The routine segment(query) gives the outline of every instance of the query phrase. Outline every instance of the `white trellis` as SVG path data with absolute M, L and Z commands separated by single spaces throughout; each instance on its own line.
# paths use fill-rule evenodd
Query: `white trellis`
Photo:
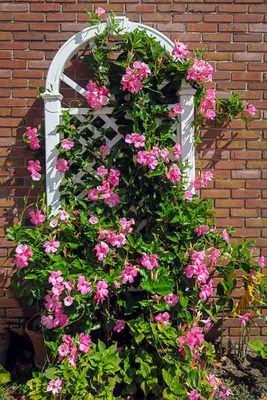
M 60 140 L 59 133 L 57 133 L 56 128 L 60 121 L 60 116 L 64 110 L 69 110 L 71 114 L 75 114 L 82 120 L 84 115 L 88 113 L 88 108 L 62 108 L 61 103 L 63 97 L 60 93 L 60 82 L 62 81 L 84 97 L 87 91 L 63 73 L 67 63 L 73 56 L 78 51 L 97 34 L 101 33 L 109 25 L 109 19 L 107 21 L 95 26 L 89 27 L 71 37 L 59 50 L 56 54 L 50 66 L 47 77 L 46 84 L 46 89 L 42 96 L 44 100 L 45 114 L 45 142 L 46 164 L 46 185 L 47 203 L 55 212 L 60 206 L 60 195 L 59 190 L 61 178 L 61 174 L 56 171 L 55 164 L 57 157 L 56 147 Z M 189 162 L 189 181 L 193 180 L 195 173 L 195 162 L 193 141 L 194 131 L 192 124 L 194 116 L 194 107 L 193 103 L 194 89 L 184 80 L 178 93 L 180 99 L 180 103 L 184 110 L 178 123 L 174 140 L 180 144 L 182 149 L 181 162 Z M 143 30 L 149 35 L 153 37 L 170 52 L 173 50 L 174 44 L 170 39 L 163 34 L 152 28 L 143 24 L 129 21 L 126 17 L 114 17 L 119 25 L 121 34 L 133 31 L 137 29 Z M 110 140 L 106 138 L 107 144 L 114 145 L 120 138 L 119 132 L 116 132 L 117 127 L 116 123 L 112 118 L 112 107 L 105 107 L 100 111 L 93 113 L 101 118 L 107 126 L 111 126 L 116 135 Z M 91 129 L 96 137 L 100 133 L 91 124 Z M 77 179 L 83 179 L 78 173 Z

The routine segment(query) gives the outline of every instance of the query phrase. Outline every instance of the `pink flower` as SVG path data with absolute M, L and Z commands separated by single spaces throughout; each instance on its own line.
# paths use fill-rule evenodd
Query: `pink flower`
M 229 241 L 229 237 L 228 233 L 226 229 L 223 229 L 222 234 L 221 232 L 221 237 L 226 241 L 228 242 Z
M 202 329 L 198 327 L 193 327 L 185 336 L 181 336 L 179 339 L 180 345 L 180 352 L 183 345 L 187 345 L 190 349 L 192 351 L 193 351 L 195 346 L 201 346 L 204 340 L 204 334 L 202 333 Z
M 262 268 L 264 268 L 265 264 L 265 260 L 264 256 L 260 256 L 262 257 L 259 257 L 258 261 L 258 265 Z
M 70 347 L 65 343 L 61 344 L 58 348 L 58 352 L 61 357 L 66 357 L 70 352 Z
M 219 397 L 221 398 L 225 398 L 231 396 L 232 393 L 230 389 L 225 387 L 221 387 L 219 393 Z
M 103 261 L 104 257 L 105 259 L 109 252 L 109 247 L 105 242 L 101 242 L 95 246 L 96 254 L 96 258 L 97 256 L 98 261 Z
M 71 150 L 74 146 L 74 141 L 70 139 L 63 139 L 61 143 L 61 147 L 65 150 L 67 151 Z
M 122 331 L 123 330 L 124 330 L 126 323 L 126 321 L 124 320 L 116 320 L 114 325 L 113 330 L 114 332 L 118 332 L 118 333 Z
M 108 243 L 112 245 L 112 246 L 117 248 L 121 248 L 125 245 L 126 241 L 126 238 L 124 234 L 122 233 L 117 234 L 113 233 L 109 236 L 108 241 Z
M 172 151 L 173 155 L 177 161 L 179 159 L 182 153 L 181 146 L 180 144 L 176 143 L 173 148 Z
M 212 266 L 216 266 L 218 258 L 220 257 L 220 252 L 219 250 L 215 248 L 213 248 L 209 249 L 210 252 L 209 257 Z
M 198 400 L 200 396 L 199 392 L 195 389 L 194 389 L 189 392 L 191 393 L 188 393 L 188 400 Z
M 108 180 L 109 184 L 115 187 L 119 185 L 119 183 L 120 171 L 117 169 L 111 168 L 109 173 Z
M 122 77 L 121 82 L 123 91 L 127 90 L 131 93 L 138 93 L 142 88 L 142 81 L 148 77 L 151 73 L 150 69 L 149 68 L 145 63 L 137 61 L 136 60 L 133 64 L 133 68 L 129 67 L 126 68 L 126 72 Z
M 62 272 L 60 271 L 52 271 L 50 274 L 49 279 L 48 277 L 48 282 L 52 284 L 53 286 L 59 283 L 61 283 L 65 280 L 64 279 L 62 275 Z
M 149 68 L 144 62 L 136 61 L 133 64 L 134 71 L 138 74 L 139 78 L 142 80 L 146 79 L 151 73 L 151 72 Z
M 181 173 L 180 169 L 176 164 L 172 164 L 169 170 L 166 174 L 167 179 L 174 183 L 180 181 L 181 177 Z
M 99 281 L 97 284 L 97 288 L 96 293 L 94 297 L 94 299 L 97 303 L 101 303 L 105 300 L 106 296 L 107 298 L 109 293 L 108 289 L 108 285 L 107 282 L 103 281 Z
M 14 261 L 14 262 L 19 270 L 20 269 L 27 267 L 29 264 L 29 258 L 33 256 L 33 253 L 28 245 L 21 244 L 17 246 L 15 251 L 16 253 Z
M 151 269 L 158 267 L 158 255 L 156 254 L 152 254 L 150 257 L 148 254 L 144 253 L 142 253 L 141 261 L 141 265 L 145 267 L 149 270 L 153 270 Z
M 213 120 L 214 120 L 216 116 L 216 112 L 215 111 L 211 109 L 207 109 L 206 111 L 205 109 L 205 115 L 208 119 Z
M 49 224 L 51 228 L 55 228 L 58 224 L 58 220 L 54 219 L 50 221 Z
M 93 216 L 92 215 L 89 219 L 89 222 L 94 225 L 95 223 L 96 225 L 99 221 L 97 217 Z
M 45 215 L 39 210 L 35 211 L 37 212 L 31 211 L 29 212 L 30 220 L 30 221 L 33 225 L 40 226 L 44 223 L 45 219 Z
M 54 396 L 59 393 L 61 392 L 62 388 L 62 380 L 60 379 L 54 379 L 50 380 L 47 386 L 46 391 L 47 392 L 51 392 Z
M 138 273 L 138 269 L 134 267 L 130 264 L 129 263 L 125 269 L 121 271 L 122 283 L 124 284 L 128 283 L 131 284 L 134 282 L 134 278 L 136 277 Z
M 120 199 L 118 195 L 119 194 L 117 194 L 113 192 L 112 191 L 110 195 L 106 200 L 105 198 L 104 203 L 110 205 L 112 207 L 116 207 L 119 203 L 120 205 Z
M 247 312 L 249 313 L 245 313 L 244 315 L 240 316 L 240 323 L 243 328 L 244 328 L 251 317 L 251 313 Z
M 29 146 L 32 150 L 36 150 L 40 148 L 40 144 L 38 136 L 38 132 L 37 128 L 26 127 L 26 136 L 29 141 Z
M 74 301 L 73 297 L 69 296 L 66 296 L 64 299 L 64 305 L 67 307 L 71 306 L 73 303 L 73 299 Z
M 201 60 L 195 59 L 193 65 L 188 71 L 186 79 L 189 80 L 193 80 L 197 82 L 203 81 L 204 82 L 212 82 L 212 79 L 213 69 L 211 65 L 205 61 Z
M 41 318 L 41 324 L 47 329 L 53 329 L 54 327 L 54 320 L 52 315 L 48 315 L 48 316 L 43 315 Z
M 40 161 L 38 160 L 35 161 L 31 160 L 29 162 L 28 160 L 28 165 L 27 170 L 31 173 L 31 177 L 33 181 L 39 181 L 41 178 L 41 174 L 39 173 L 41 170 L 41 168 Z
M 56 241 L 53 239 L 50 240 L 45 242 L 44 246 L 46 254 L 47 253 L 55 253 L 59 247 L 60 246 L 60 242 L 58 241 Z
M 107 155 L 109 154 L 111 149 L 110 146 L 105 145 L 101 145 L 99 149 L 102 157 L 104 159 L 106 156 Z
M 158 162 L 155 156 L 149 151 L 138 151 L 137 156 L 137 163 L 142 165 L 146 165 L 149 166 L 150 169 L 154 170 L 158 164 Z
M 128 234 L 128 233 L 132 233 L 133 230 L 132 225 L 136 224 L 135 223 L 135 220 L 132 218 L 128 220 L 125 218 L 120 218 L 119 222 L 121 226 L 121 233 Z
M 199 296 L 199 298 L 203 300 L 207 300 L 213 293 L 213 283 L 212 278 L 209 283 L 201 286 L 201 290 Z
M 88 193 L 88 196 L 89 200 L 96 201 L 99 199 L 99 193 L 96 188 L 92 188 L 94 189 L 90 189 Z
M 163 312 L 165 313 L 160 313 L 156 315 L 154 319 L 155 321 L 156 322 L 164 326 L 165 326 L 169 323 L 169 319 L 170 317 L 168 312 Z
M 69 169 L 69 165 L 67 160 L 63 159 L 58 159 L 56 162 L 56 170 L 61 173 L 64 173 L 68 171 Z
M 195 229 L 194 230 L 194 231 L 197 235 L 199 237 L 206 234 L 209 230 L 209 227 L 207 225 L 203 225 Z
M 91 283 L 87 281 L 85 277 L 82 275 L 78 277 L 77 290 L 82 294 L 86 294 L 92 291 L 91 284 Z
M 187 45 L 182 42 L 176 40 L 174 49 L 172 50 L 172 54 L 176 59 L 178 61 L 182 61 L 189 56 L 189 50 L 187 46 Z
M 64 222 L 68 222 L 69 220 L 69 214 L 64 210 L 60 210 L 58 216 L 59 214 L 59 219 Z
M 191 201 L 193 197 L 193 193 L 190 191 L 186 191 L 184 194 L 184 199 L 190 201 Z
M 170 305 L 172 306 L 170 307 L 174 307 L 179 301 L 179 296 L 172 293 L 171 294 L 164 296 L 164 300 Z
M 97 174 L 98 176 L 103 178 L 104 177 L 108 174 L 108 169 L 103 165 L 101 165 L 101 166 L 97 168 Z
M 254 105 L 250 103 L 251 104 L 247 104 L 246 110 L 250 116 L 254 116 L 256 113 L 256 109 Z
M 91 347 L 92 341 L 90 335 L 85 333 L 81 333 L 79 336 L 79 342 L 78 347 L 81 352 L 86 353 L 90 350 L 90 345 Z
M 72 347 L 70 351 L 70 355 L 68 357 L 68 361 L 70 366 L 72 366 L 76 367 L 78 354 L 78 349 L 76 347 Z
M 145 136 L 137 133 L 133 133 L 131 134 L 127 134 L 125 138 L 125 142 L 129 144 L 133 144 L 135 148 L 145 147 Z
M 87 93 L 85 98 L 90 108 L 97 110 L 100 110 L 101 108 L 109 103 L 109 89 L 105 87 L 101 87 L 91 80 L 86 84 Z
M 104 14 L 105 14 L 105 10 L 101 7 L 97 7 L 95 11 L 96 16 L 99 18 Z
M 171 110 L 170 111 L 168 115 L 169 115 L 169 118 L 173 119 L 177 117 L 177 115 L 178 115 L 182 114 L 183 110 L 183 107 L 179 104 L 175 104 Z

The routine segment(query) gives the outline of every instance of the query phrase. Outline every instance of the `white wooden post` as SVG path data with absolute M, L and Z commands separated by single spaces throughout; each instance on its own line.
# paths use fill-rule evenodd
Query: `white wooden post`
M 56 128 L 60 121 L 61 109 L 61 101 L 63 97 L 60 93 L 54 93 L 50 91 L 46 90 L 42 95 L 44 100 L 45 114 L 45 150 L 46 172 L 46 187 L 47 205 L 51 205 L 53 208 L 53 212 L 57 212 L 60 207 L 60 196 L 59 189 L 61 177 L 59 172 L 56 171 L 55 165 L 57 158 L 58 154 L 56 148 L 60 140 L 59 134 L 56 129 Z
M 178 92 L 180 99 L 180 103 L 183 108 L 183 112 L 180 119 L 179 136 L 178 141 L 180 141 L 181 149 L 182 153 L 181 156 L 181 160 L 183 163 L 188 162 L 189 166 L 188 173 L 187 171 L 189 182 L 189 188 L 191 188 L 190 183 L 195 177 L 195 160 L 194 137 L 194 129 L 193 125 L 194 117 L 194 97 L 195 91 L 188 82 L 182 81 L 180 89 Z

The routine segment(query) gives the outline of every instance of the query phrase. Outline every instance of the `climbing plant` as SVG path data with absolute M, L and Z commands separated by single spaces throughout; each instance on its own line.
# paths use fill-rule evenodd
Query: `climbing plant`
M 95 37 L 79 59 L 88 68 L 87 101 L 88 113 L 83 120 L 65 111 L 57 129 L 61 136 L 55 168 L 61 175 L 61 209 L 56 213 L 46 205 L 45 196 L 40 196 L 35 204 L 29 204 L 25 197 L 25 208 L 18 223 L 8 230 L 8 238 L 16 242 L 14 284 L 18 292 L 38 308 L 48 351 L 46 370 L 36 374 L 28 384 L 30 399 L 104 399 L 208 399 L 229 397 L 231 392 L 220 379 L 209 373 L 208 367 L 214 360 L 214 346 L 206 340 L 206 334 L 217 320 L 220 312 L 233 316 L 243 316 L 242 323 L 249 324 L 260 310 L 264 293 L 263 258 L 256 262 L 253 258 L 251 243 L 232 244 L 229 237 L 231 230 L 218 230 L 209 200 L 199 198 L 197 193 L 213 179 L 212 171 L 203 171 L 192 181 L 188 180 L 187 165 L 180 162 L 181 147 L 173 141 L 175 127 L 183 110 L 176 95 L 183 79 L 195 87 L 196 135 L 208 120 L 232 119 L 238 114 L 246 118 L 255 114 L 254 105 L 244 103 L 236 93 L 225 100 L 216 98 L 212 82 L 213 69 L 200 52 L 191 53 L 185 44 L 177 41 L 171 55 L 150 36 L 138 30 L 125 34 L 122 39 L 113 38 L 118 28 L 112 17 L 109 27 Z M 120 138 L 110 149 L 104 139 L 113 132 L 96 121 L 100 135 L 96 137 L 87 125 L 95 119 L 95 111 L 107 105 L 113 107 L 112 114 L 119 128 Z M 33 187 L 42 181 L 43 166 L 38 156 L 27 164 Z M 34 151 L 42 148 L 42 139 L 37 128 L 27 127 L 24 140 Z M 244 286 L 243 295 L 234 301 L 232 294 L 237 284 L 237 276 Z M 99 8 L 91 16 L 91 23 L 98 24 L 104 10 Z

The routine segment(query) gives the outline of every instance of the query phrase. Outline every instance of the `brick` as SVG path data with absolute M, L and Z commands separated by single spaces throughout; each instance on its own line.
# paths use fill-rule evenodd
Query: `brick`
M 246 24 L 231 23 L 226 24 L 220 23 L 219 26 L 219 32 L 247 32 L 247 28 L 248 29 Z
M 262 14 L 254 14 L 250 13 L 252 14 L 245 14 L 247 15 L 240 14 L 234 15 L 234 22 L 263 22 L 263 19 L 264 15 Z
M 57 12 L 61 11 L 61 5 L 59 4 L 51 3 L 45 4 L 39 3 L 33 4 L 35 3 L 31 4 L 31 11 L 36 12 L 34 11 L 47 12 L 53 12 L 57 11 Z
M 17 11 L 28 11 L 28 4 L 20 4 L 6 3 L 2 3 L 4 4 L 0 4 L 0 11 L 16 12 Z
M 235 198 L 259 198 L 261 194 L 261 191 L 259 190 L 247 189 L 243 189 L 237 190 L 239 189 L 233 189 L 232 192 L 232 197 Z
M 221 6 L 219 3 L 218 10 L 220 12 L 237 13 L 246 13 L 248 9 L 248 6 L 246 5 L 236 5 L 232 4 L 230 5 L 226 5 L 222 4 Z
M 206 42 L 212 41 L 219 42 L 230 42 L 231 40 L 231 35 L 227 33 L 222 34 L 216 33 L 217 34 L 211 33 L 203 33 L 203 41 Z
M 236 217 L 242 217 L 246 218 L 251 217 L 257 217 L 259 214 L 258 210 L 254 209 L 238 209 L 233 208 L 230 210 L 231 216 Z
M 234 53 L 233 57 L 234 59 L 234 61 L 261 61 L 262 57 L 262 55 L 258 53 Z
M 188 26 L 188 31 L 191 32 L 217 32 L 217 24 L 211 23 L 189 23 Z
M 246 226 L 251 227 L 263 227 L 267 226 L 267 218 L 248 218 L 246 222 Z
M 260 34 L 254 34 L 250 33 L 248 34 L 234 34 L 233 36 L 234 42 L 258 42 L 262 41 L 262 35 Z
M 249 27 L 249 31 L 252 32 L 267 32 L 267 25 L 265 24 L 250 24 Z
M 245 203 L 244 204 L 244 200 L 230 199 L 217 199 L 219 200 L 215 200 L 215 206 L 220 208 L 221 207 L 223 208 L 228 207 L 239 208 L 243 208 Z

